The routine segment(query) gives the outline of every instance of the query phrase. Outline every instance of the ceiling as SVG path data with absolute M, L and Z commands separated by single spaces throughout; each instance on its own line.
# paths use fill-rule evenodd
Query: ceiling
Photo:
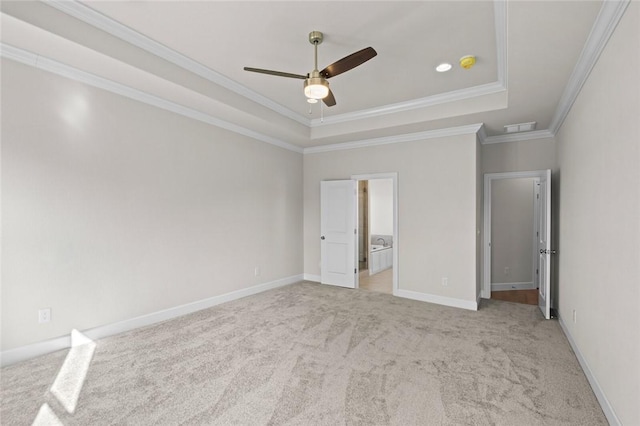
M 197 118 L 280 146 L 303 150 L 334 144 L 483 124 L 487 139 L 505 140 L 503 126 L 515 123 L 537 121 L 537 135 L 548 134 L 563 98 L 601 9 L 602 1 L 479 1 L 325 1 L 255 1 L 146 1 L 62 2 L 2 1 L 2 56 L 27 62 L 36 57 L 40 67 L 69 76 L 73 74 L 82 81 Z M 356 68 L 329 80 L 338 105 L 330 108 L 307 104 L 303 92 L 303 81 L 242 71 L 245 66 L 305 74 L 313 70 L 313 47 L 308 40 L 309 31 L 323 31 L 325 39 L 318 49 L 319 69 L 368 45 L 376 49 L 379 55 Z M 462 69 L 457 63 L 461 56 L 475 54 L 478 63 L 470 70 Z M 433 67 L 444 61 L 454 64 L 452 71 L 438 74 Z

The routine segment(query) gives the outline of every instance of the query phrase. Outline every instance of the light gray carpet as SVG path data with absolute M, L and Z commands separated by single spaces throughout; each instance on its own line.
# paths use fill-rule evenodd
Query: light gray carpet
M 43 402 L 64 425 L 132 424 L 301 425 L 560 425 L 592 425 L 607 424 L 595 397 L 557 322 L 543 320 L 537 307 L 496 301 L 484 301 L 478 313 L 398 298 L 386 294 L 337 288 L 305 282 L 269 291 L 163 323 L 98 341 L 74 413 L 70 415 L 50 390 L 68 351 L 62 351 L 1 369 L 1 424 L 10 425 L 32 424 Z

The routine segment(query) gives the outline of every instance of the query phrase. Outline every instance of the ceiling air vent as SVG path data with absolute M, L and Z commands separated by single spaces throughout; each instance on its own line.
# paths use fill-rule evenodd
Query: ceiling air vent
M 507 133 L 513 133 L 531 131 L 535 129 L 537 123 L 535 122 L 526 122 L 528 123 L 513 124 L 504 126 L 504 132 Z

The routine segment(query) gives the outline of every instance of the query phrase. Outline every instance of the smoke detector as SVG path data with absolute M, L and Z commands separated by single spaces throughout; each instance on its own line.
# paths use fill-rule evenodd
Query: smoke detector
M 476 61 L 476 57 L 473 55 L 467 55 L 460 58 L 459 62 L 461 67 L 465 69 L 469 69 L 473 67 L 475 65 Z

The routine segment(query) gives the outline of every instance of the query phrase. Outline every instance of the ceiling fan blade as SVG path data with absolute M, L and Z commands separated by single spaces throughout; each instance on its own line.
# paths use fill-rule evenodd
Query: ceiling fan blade
M 377 53 L 372 47 L 368 47 L 343 58 L 326 67 L 319 73 L 325 78 L 330 78 L 350 70 L 375 57 Z
M 303 75 L 289 73 L 277 71 L 262 69 L 246 67 L 244 67 L 244 70 L 247 71 L 266 74 L 283 77 L 293 78 L 300 79 L 307 79 L 307 76 Z
M 329 88 L 329 92 L 328 94 L 323 100 L 326 106 L 330 107 L 336 105 L 336 101 L 334 96 L 331 90 Z

